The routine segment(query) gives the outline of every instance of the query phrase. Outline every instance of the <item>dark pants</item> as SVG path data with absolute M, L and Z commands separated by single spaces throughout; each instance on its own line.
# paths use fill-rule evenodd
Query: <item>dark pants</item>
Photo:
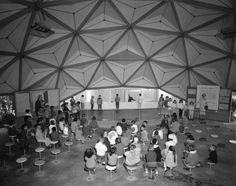
M 116 102 L 116 108 L 118 111 L 119 107 L 119 102 Z
M 91 110 L 94 110 L 94 104 L 91 104 Z
M 98 110 L 102 110 L 102 104 L 98 104 Z

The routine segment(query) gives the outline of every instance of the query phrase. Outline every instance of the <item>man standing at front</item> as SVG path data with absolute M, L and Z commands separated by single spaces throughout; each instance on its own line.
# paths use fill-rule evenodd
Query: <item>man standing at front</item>
M 116 94 L 115 101 L 116 106 L 116 110 L 119 110 L 119 106 L 120 98 L 118 94 Z

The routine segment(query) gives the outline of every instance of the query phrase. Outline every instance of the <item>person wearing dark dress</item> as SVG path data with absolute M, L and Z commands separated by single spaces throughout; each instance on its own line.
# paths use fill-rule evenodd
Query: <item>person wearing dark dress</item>
M 44 108 L 44 101 L 42 95 L 39 95 L 37 101 L 35 103 L 35 112 L 38 117 L 38 113 L 41 108 Z
M 215 146 L 214 144 L 210 146 L 209 151 L 209 156 L 207 160 L 209 161 L 207 162 L 215 163 L 215 165 L 218 161 L 218 158 L 216 150 L 216 144 Z

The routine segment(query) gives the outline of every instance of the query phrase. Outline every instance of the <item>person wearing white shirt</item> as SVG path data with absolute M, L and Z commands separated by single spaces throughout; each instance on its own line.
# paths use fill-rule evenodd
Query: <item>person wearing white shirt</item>
M 139 110 L 142 106 L 143 98 L 141 92 L 137 98 L 138 108 Z
M 95 144 L 95 148 L 97 156 L 98 156 L 98 160 L 104 164 L 105 163 L 104 161 L 107 150 L 107 148 L 105 144 L 104 143 L 104 138 L 100 138 L 98 142 Z
M 120 123 L 117 123 L 116 129 L 116 133 L 120 136 L 122 135 L 122 129 L 120 125 Z
M 111 145 L 115 145 L 116 141 L 116 138 L 118 138 L 118 135 L 116 131 L 115 130 L 111 130 L 108 134 L 108 139 Z

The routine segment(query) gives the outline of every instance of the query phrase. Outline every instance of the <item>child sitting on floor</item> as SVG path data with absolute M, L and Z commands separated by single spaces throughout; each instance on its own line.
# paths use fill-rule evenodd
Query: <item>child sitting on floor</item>
M 75 128 L 75 139 L 79 141 L 83 144 L 85 142 L 85 138 L 84 138 L 82 130 L 83 126 L 79 125 L 81 126 Z

